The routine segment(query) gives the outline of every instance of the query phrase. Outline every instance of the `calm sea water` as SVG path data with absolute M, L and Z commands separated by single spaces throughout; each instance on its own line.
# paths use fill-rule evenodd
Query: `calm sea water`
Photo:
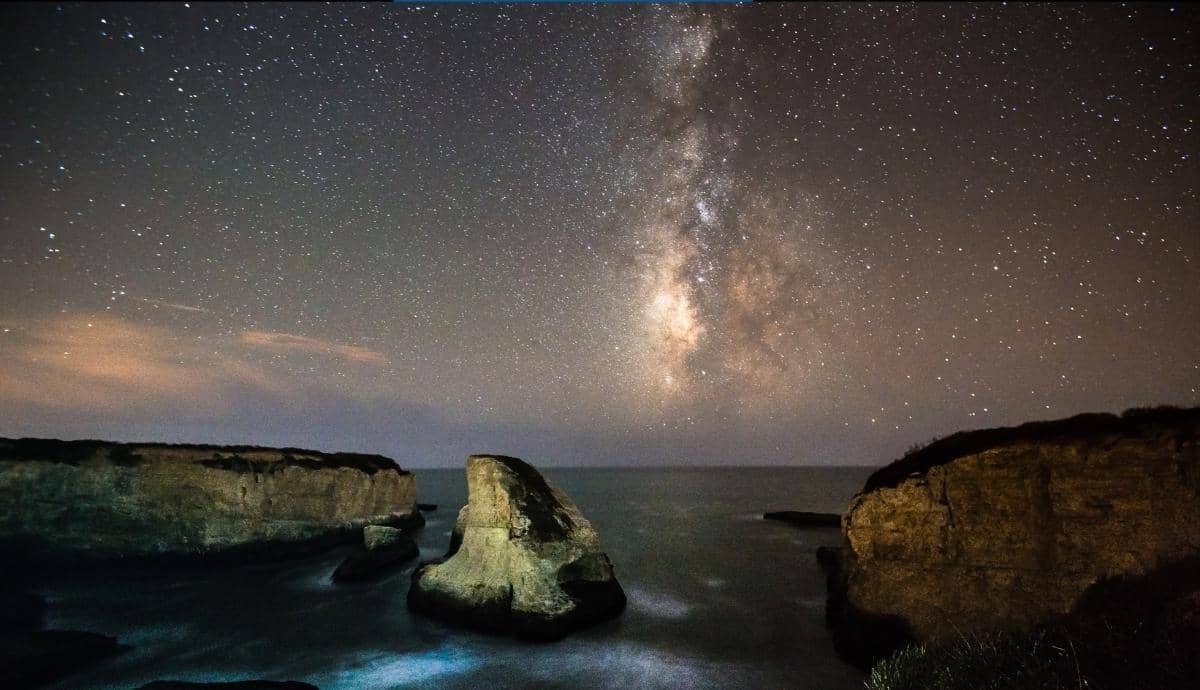
M 818 546 L 838 543 L 835 529 L 802 529 L 761 519 L 762 511 L 784 509 L 841 512 L 870 470 L 860 468 L 729 469 L 618 469 L 548 470 L 544 473 L 566 491 L 597 528 L 630 602 L 621 618 L 551 644 L 532 644 L 453 629 L 409 613 L 404 604 L 413 565 L 374 583 L 333 587 L 328 579 L 346 549 L 284 565 L 228 567 L 204 574 L 93 576 L 48 584 L 40 591 L 50 599 L 48 626 L 113 634 L 135 649 L 56 686 L 62 688 L 129 688 L 160 678 L 207 681 L 259 678 L 304 680 L 326 690 L 425 687 L 464 688 L 691 688 L 695 687 L 861 689 L 863 675 L 836 658 L 823 625 L 824 585 L 812 553 Z M 443 555 L 457 509 L 467 500 L 463 470 L 418 471 L 420 500 L 439 504 L 418 537 L 423 559 Z

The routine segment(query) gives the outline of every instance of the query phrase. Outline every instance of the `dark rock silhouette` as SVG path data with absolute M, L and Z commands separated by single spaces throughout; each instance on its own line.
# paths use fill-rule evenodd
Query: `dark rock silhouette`
M 129 649 L 112 637 L 90 632 L 66 630 L 41 630 L 45 607 L 45 600 L 38 595 L 21 591 L 5 591 L 0 594 L 0 688 L 18 690 L 38 687 L 58 680 L 108 657 Z

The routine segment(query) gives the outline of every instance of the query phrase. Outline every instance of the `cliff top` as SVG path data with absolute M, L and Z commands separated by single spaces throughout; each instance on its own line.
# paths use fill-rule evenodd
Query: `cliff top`
M 1016 426 L 958 432 L 934 441 L 909 453 L 875 472 L 869 477 L 862 491 L 866 493 L 881 488 L 895 487 L 911 475 L 922 473 L 933 467 L 996 447 L 1024 443 L 1068 443 L 1115 437 L 1133 437 L 1146 436 L 1156 432 L 1171 431 L 1194 439 L 1200 426 L 1200 407 L 1186 408 L 1164 406 L 1151 408 L 1132 408 L 1119 415 L 1104 413 L 1081 414 L 1065 419 L 1031 422 Z
M 31 438 L 0 438 L 0 460 L 28 461 L 37 460 L 70 464 L 77 464 L 103 450 L 107 450 L 109 460 L 118 464 L 136 464 L 142 459 L 137 451 L 147 449 L 161 449 L 201 451 L 212 451 L 213 458 L 199 458 L 198 462 L 225 469 L 239 470 L 256 468 L 265 463 L 238 456 L 242 453 L 267 452 L 281 454 L 280 460 L 268 462 L 272 465 L 300 466 L 316 469 L 324 467 L 347 467 L 371 474 L 385 470 L 393 470 L 401 474 L 411 474 L 406 470 L 401 469 L 395 461 L 382 455 L 339 452 L 333 453 L 289 447 L 279 448 L 245 445 L 175 444 L 163 443 L 122 443 L 99 440 L 66 440 Z

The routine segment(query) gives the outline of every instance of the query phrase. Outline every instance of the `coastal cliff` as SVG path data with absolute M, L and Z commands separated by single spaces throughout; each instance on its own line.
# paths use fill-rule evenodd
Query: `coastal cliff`
M 215 554 L 295 547 L 314 542 L 357 538 L 365 524 L 420 524 L 414 477 L 384 456 L 239 446 L 122 444 L 99 441 L 60 441 L 36 439 L 0 439 L 0 541 L 7 546 L 67 557 L 104 558 Z
M 849 659 L 868 664 L 910 640 L 935 641 L 969 631 L 1024 628 L 1068 615 L 1090 589 L 1111 578 L 1139 576 L 1200 555 L 1200 408 L 1132 410 L 1121 416 L 1098 414 L 1008 428 L 959 433 L 935 442 L 874 473 L 854 499 L 842 519 L 843 545 L 840 554 L 822 553 L 822 560 L 831 572 L 828 616 L 839 650 Z

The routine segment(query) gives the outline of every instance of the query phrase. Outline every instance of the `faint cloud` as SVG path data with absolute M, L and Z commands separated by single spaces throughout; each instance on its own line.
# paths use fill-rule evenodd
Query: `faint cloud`
M 203 347 L 195 338 L 178 338 L 168 330 L 109 315 L 62 314 L 15 329 L 0 346 L 3 362 L 0 366 L 0 398 L 54 407 L 73 408 L 134 408 L 183 399 L 199 409 L 219 406 L 222 388 L 232 384 L 261 385 L 266 379 L 263 373 L 247 368 L 223 354 Z
M 375 365 L 384 365 L 388 362 L 384 354 L 359 346 L 347 345 L 310 337 L 279 332 L 259 331 L 245 331 L 239 337 L 239 341 L 246 345 L 286 352 L 301 352 L 310 354 L 325 355 L 354 362 Z
M 181 311 L 201 313 L 209 313 L 209 310 L 201 307 L 149 298 L 133 298 L 136 300 L 157 307 Z
M 293 334 L 251 331 L 237 335 L 195 334 L 109 314 L 66 313 L 20 323 L 7 323 L 0 339 L 0 401 L 68 410 L 126 411 L 170 408 L 185 416 L 223 414 L 240 401 L 266 396 L 282 409 L 303 406 L 332 394 L 347 398 L 364 398 L 390 386 L 374 372 L 388 362 L 380 352 Z M 372 376 L 347 376 L 347 372 L 327 372 L 320 368 L 301 378 L 283 364 L 263 355 L 263 349 L 315 355 L 372 366 Z

